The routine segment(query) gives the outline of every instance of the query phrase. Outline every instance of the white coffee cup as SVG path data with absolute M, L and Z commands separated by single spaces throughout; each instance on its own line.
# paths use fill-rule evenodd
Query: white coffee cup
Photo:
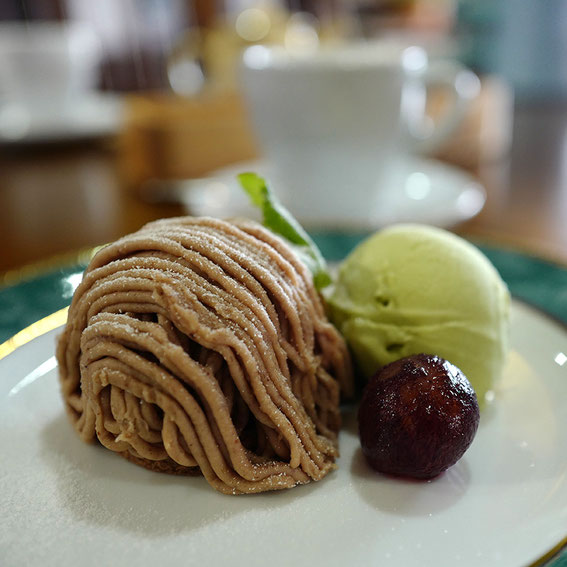
M 425 50 L 414 46 L 402 48 L 397 45 L 377 42 L 325 48 L 312 52 L 294 53 L 279 47 L 253 46 L 244 51 L 240 73 L 240 83 L 260 146 L 269 165 L 271 177 L 283 201 L 302 222 L 312 226 L 370 226 L 380 206 L 381 190 L 391 183 L 397 163 L 411 153 L 430 153 L 447 140 L 462 120 L 470 102 L 478 92 L 478 78 L 456 62 L 429 63 Z M 433 84 L 445 86 L 453 92 L 452 105 L 435 124 L 425 114 L 427 88 Z
M 85 25 L 77 23 L 43 22 L 9 22 L 0 24 L 0 131 L 3 139 L 11 136 L 15 139 L 23 135 L 32 124 L 54 125 L 73 119 L 72 112 L 74 106 L 95 91 L 98 75 L 98 67 L 101 56 L 100 44 L 92 29 Z

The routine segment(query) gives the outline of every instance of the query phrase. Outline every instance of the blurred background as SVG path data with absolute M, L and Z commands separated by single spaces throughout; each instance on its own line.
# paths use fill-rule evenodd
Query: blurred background
M 47 262 L 114 239 L 155 218 L 198 212 L 203 200 L 220 198 L 202 179 L 221 168 L 256 159 L 263 154 L 250 123 L 237 80 L 238 63 L 244 48 L 257 44 L 274 44 L 297 50 L 314 50 L 322 46 L 364 40 L 389 39 L 425 48 L 431 60 L 457 60 L 472 69 L 480 78 L 480 92 L 454 136 L 433 157 L 480 182 L 487 196 L 481 211 L 446 219 L 443 224 L 464 235 L 515 246 L 567 262 L 567 3 L 561 0 L 290 0 L 1 0 L 0 5 L 0 237 L 3 243 L 0 264 L 6 282 L 24 265 Z M 441 89 L 428 97 L 428 111 L 433 117 L 446 103 L 446 94 Z M 420 206 L 438 206 L 425 200 Z M 423 201 L 423 193 L 411 197 Z

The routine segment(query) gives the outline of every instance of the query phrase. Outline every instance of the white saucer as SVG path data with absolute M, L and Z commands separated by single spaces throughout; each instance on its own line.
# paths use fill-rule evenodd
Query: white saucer
M 296 216 L 307 226 L 316 228 L 373 229 L 396 222 L 418 222 L 448 228 L 477 215 L 484 205 L 486 198 L 485 190 L 474 178 L 460 169 L 434 160 L 412 158 L 402 162 L 393 177 L 391 187 L 384 188 L 380 201 L 380 210 L 374 211 L 369 221 L 366 208 L 361 207 L 361 218 L 354 227 L 352 222 L 346 223 L 337 218 L 326 219 L 323 212 L 321 219 L 303 219 L 293 209 L 293 205 L 285 202 L 285 192 L 280 193 L 277 180 L 270 173 L 269 164 L 264 161 L 242 163 L 219 170 L 211 174 L 208 178 L 186 182 L 177 187 L 176 198 L 181 200 L 191 214 L 223 217 L 243 215 L 257 218 L 257 212 L 252 209 L 243 191 L 239 187 L 235 175 L 245 171 L 254 171 L 270 180 L 273 188 Z
M 0 107 L 0 144 L 22 144 L 69 141 L 79 139 L 96 138 L 115 134 L 122 126 L 124 118 L 124 107 L 122 99 L 114 95 L 95 94 L 83 97 L 54 109 L 47 105 L 41 108 L 27 107 L 21 104 L 7 103 Z

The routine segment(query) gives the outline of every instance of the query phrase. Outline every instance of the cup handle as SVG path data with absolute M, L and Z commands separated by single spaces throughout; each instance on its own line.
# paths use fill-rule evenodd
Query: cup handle
M 473 101 L 478 95 L 480 91 L 480 81 L 475 73 L 455 61 L 433 60 L 418 79 L 425 89 L 426 93 L 432 87 L 445 87 L 452 93 L 452 102 L 442 115 L 434 120 L 423 112 L 421 125 L 408 125 L 409 145 L 414 152 L 422 154 L 433 154 L 453 135 L 462 122 Z

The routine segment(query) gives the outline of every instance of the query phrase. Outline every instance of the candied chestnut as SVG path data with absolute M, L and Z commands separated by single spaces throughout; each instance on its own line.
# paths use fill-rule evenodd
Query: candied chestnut
M 364 389 L 358 413 L 359 433 L 363 453 L 371 467 L 380 472 L 423 479 L 433 478 L 457 462 L 472 443 L 479 425 L 479 408 L 475 392 L 464 374 L 454 365 L 440 357 L 426 354 L 418 354 L 401 359 L 385 366 L 374 375 Z

